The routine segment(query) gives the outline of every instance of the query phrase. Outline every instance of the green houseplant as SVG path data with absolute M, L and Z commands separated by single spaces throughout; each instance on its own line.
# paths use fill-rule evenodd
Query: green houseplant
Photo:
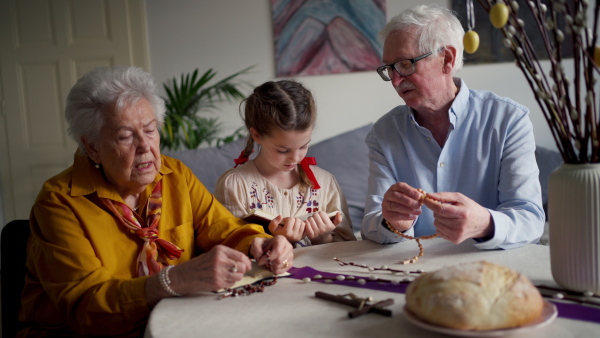
M 250 87 L 250 84 L 239 79 L 240 75 L 248 72 L 253 67 L 248 67 L 222 79 L 212 84 L 208 83 L 218 74 L 212 68 L 200 75 L 198 69 L 180 76 L 179 82 L 175 77 L 162 85 L 167 95 L 165 99 L 166 111 L 164 125 L 160 132 L 161 146 L 163 150 L 175 151 L 185 149 L 194 149 L 204 144 L 211 146 L 232 141 L 242 136 L 242 126 L 234 131 L 231 135 L 220 137 L 222 126 L 217 117 L 203 116 L 202 114 L 216 110 L 216 105 L 224 101 L 235 102 L 245 98 L 241 91 L 242 87 Z

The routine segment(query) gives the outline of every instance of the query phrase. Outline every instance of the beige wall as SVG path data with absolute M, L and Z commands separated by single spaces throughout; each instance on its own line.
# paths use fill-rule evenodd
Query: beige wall
M 152 73 L 161 82 L 199 67 L 201 71 L 213 67 L 222 77 L 251 65 L 257 65 L 252 75 L 245 77 L 256 85 L 275 77 L 275 72 L 271 22 L 270 0 L 180 0 L 176 1 L 146 0 Z M 312 90 L 316 97 L 319 113 L 318 124 L 313 136 L 313 143 L 376 120 L 396 105 L 403 103 L 389 84 L 382 81 L 374 71 L 344 74 L 297 77 Z M 512 63 L 466 66 L 459 74 L 470 88 L 493 91 L 500 95 L 509 97 L 529 107 L 536 137 L 538 144 L 556 148 L 546 123 L 520 70 Z M 225 104 L 220 115 L 229 132 L 241 126 L 237 105 Z M 407 8 L 423 3 L 417 0 L 387 0 L 388 18 Z M 450 0 L 427 1 L 450 6 Z

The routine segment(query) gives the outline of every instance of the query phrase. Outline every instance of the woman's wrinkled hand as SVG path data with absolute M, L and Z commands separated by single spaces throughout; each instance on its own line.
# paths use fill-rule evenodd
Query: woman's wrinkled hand
M 217 245 L 207 252 L 172 268 L 170 272 L 171 288 L 176 292 L 182 294 L 188 294 L 201 291 L 214 291 L 232 286 L 243 277 L 244 273 L 251 269 L 251 260 L 244 254 L 231 248 L 221 245 Z
M 250 254 L 256 259 L 258 264 L 266 266 L 270 261 L 271 271 L 276 274 L 280 274 L 285 272 L 291 268 L 293 264 L 293 248 L 289 241 L 284 236 L 277 235 L 272 238 L 254 238 L 250 248 Z

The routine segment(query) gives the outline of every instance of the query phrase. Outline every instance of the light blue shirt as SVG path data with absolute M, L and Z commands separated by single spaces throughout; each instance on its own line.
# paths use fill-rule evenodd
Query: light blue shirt
M 507 98 L 500 97 L 490 92 L 470 90 L 461 79 L 455 77 L 455 83 L 461 87 L 448 113 L 451 124 L 445 145 L 441 148 L 428 129 L 422 127 L 416 122 L 412 109 L 407 106 L 398 106 L 377 121 L 365 139 L 369 150 L 369 178 L 364 217 L 361 232 L 363 237 L 382 244 L 400 242 L 403 238 L 388 230 L 382 223 L 381 203 L 385 192 L 395 183 L 403 182 L 427 192 L 460 192 L 489 210 L 495 226 L 493 237 L 485 241 L 477 239 L 472 242 L 481 249 L 514 248 L 530 243 L 537 243 L 543 232 L 545 216 L 543 209 L 538 169 L 535 156 L 535 143 L 532 126 L 527 108 Z M 422 214 L 405 234 L 418 237 L 435 233 L 433 213 L 424 205 Z

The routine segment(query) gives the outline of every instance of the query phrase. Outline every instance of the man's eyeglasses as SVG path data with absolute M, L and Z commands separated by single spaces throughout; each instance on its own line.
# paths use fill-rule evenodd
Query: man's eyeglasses
M 416 62 L 425 58 L 433 54 L 433 52 L 430 52 L 415 58 L 400 60 L 394 63 L 382 66 L 377 68 L 377 72 L 384 81 L 391 81 L 393 69 L 397 71 L 399 75 L 404 76 L 408 76 L 414 73 L 416 69 L 415 64 Z

